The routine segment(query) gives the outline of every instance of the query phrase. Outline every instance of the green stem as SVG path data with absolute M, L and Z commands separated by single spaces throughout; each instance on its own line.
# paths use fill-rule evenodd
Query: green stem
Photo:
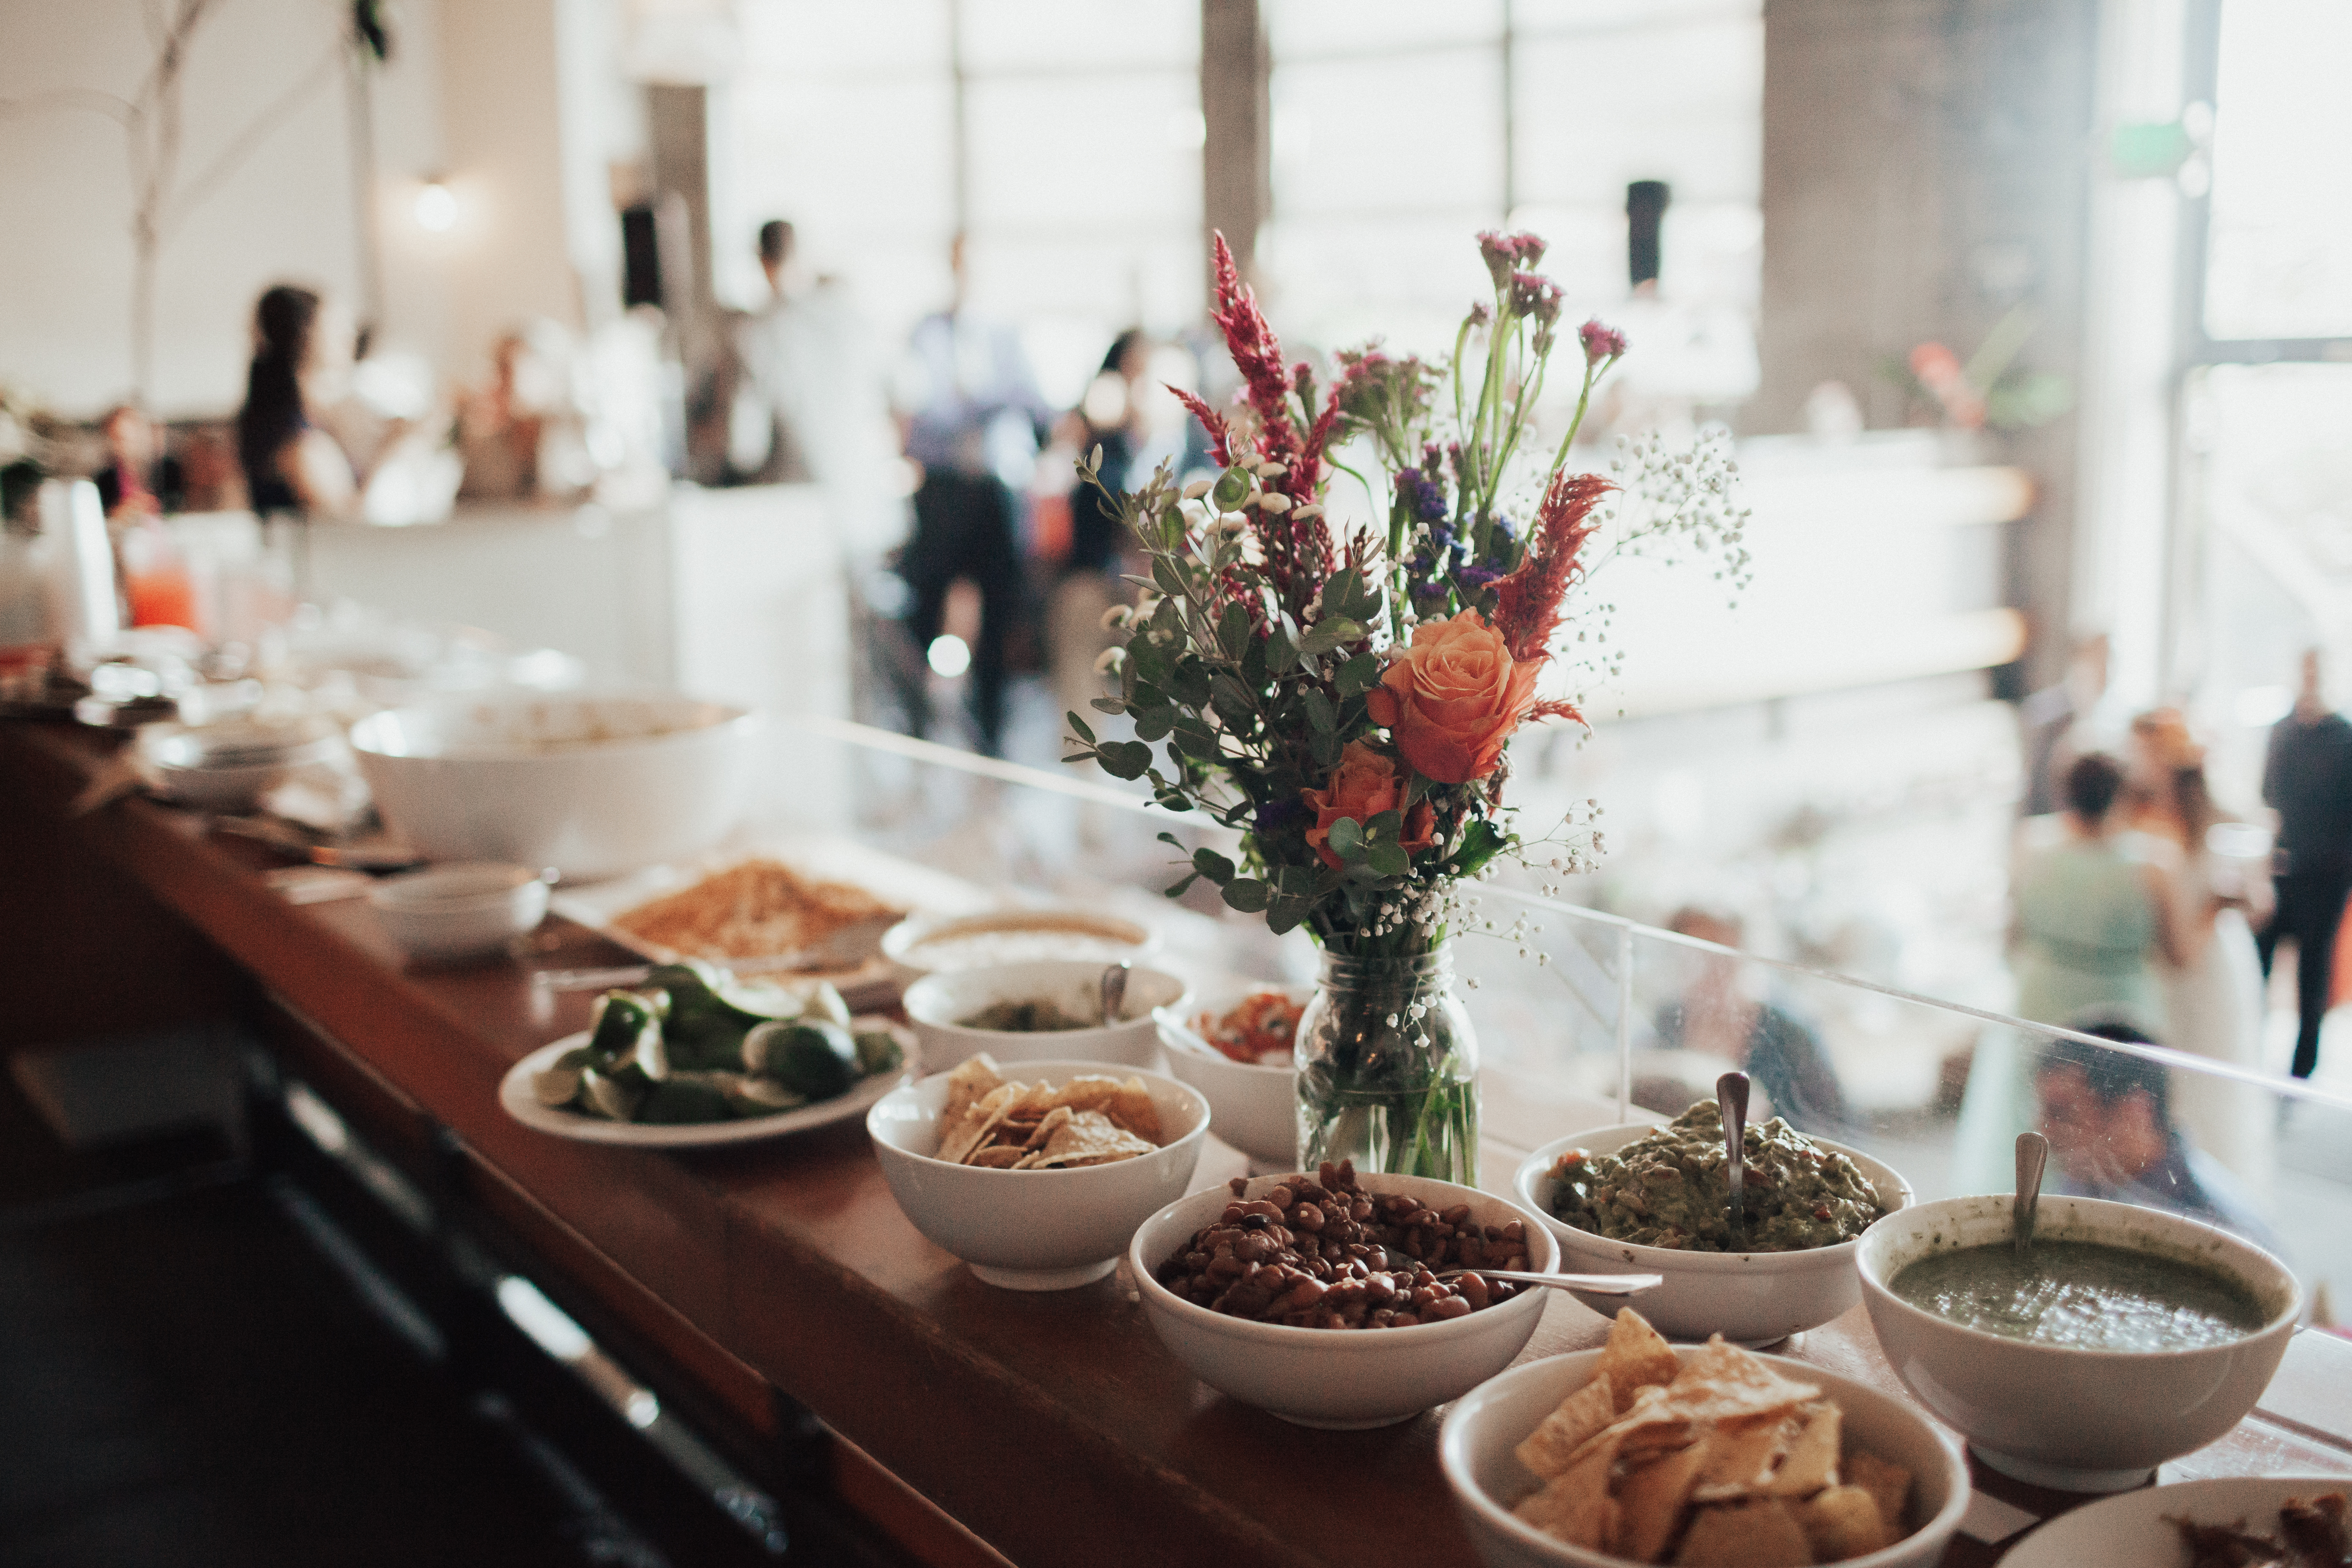
M 1550 467 L 1550 472 L 1556 474 L 1565 466 L 1570 449 L 1578 433 L 1588 408 L 1591 394 L 1601 379 L 1614 363 L 1618 356 L 1612 356 L 1596 368 L 1588 359 L 1585 376 L 1574 416 Z

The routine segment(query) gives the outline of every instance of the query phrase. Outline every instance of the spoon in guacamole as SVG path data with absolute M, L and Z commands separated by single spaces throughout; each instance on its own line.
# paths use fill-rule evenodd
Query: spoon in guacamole
M 1745 1233 L 1745 1136 L 1750 1082 L 1746 1073 L 1735 1070 L 1719 1077 L 1717 1100 L 1727 1146 L 1727 1220 L 1731 1234 L 1736 1237 Z
M 2038 1131 L 2028 1131 L 2018 1135 L 2015 1149 L 2015 1173 L 2012 1226 L 2015 1254 L 2021 1260 L 2030 1256 L 2037 1215 L 2039 1193 L 2047 1162 L 2049 1144 L 2047 1138 Z

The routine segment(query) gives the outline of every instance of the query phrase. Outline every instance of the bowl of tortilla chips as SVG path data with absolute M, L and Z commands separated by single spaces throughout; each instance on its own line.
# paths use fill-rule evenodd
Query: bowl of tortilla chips
M 1621 1310 L 1605 1348 L 1534 1361 L 1486 1383 L 1453 1405 L 1440 1431 L 1440 1462 L 1481 1560 L 1491 1568 L 1612 1568 L 1657 1563 L 1758 1568 L 1838 1562 L 1853 1568 L 1923 1568 L 1939 1562 L 1969 1503 L 1968 1470 L 1958 1447 L 1911 1405 L 1867 1385 L 1790 1359 L 1748 1352 L 1717 1338 L 1701 1346 L 1670 1346 L 1636 1311 Z
M 966 1262 L 982 1281 L 1014 1290 L 1054 1290 L 1079 1287 L 1110 1274 L 1139 1224 L 1185 1193 L 1211 1121 L 1206 1100 L 1175 1079 L 1116 1065 L 1074 1060 L 1025 1061 L 1003 1069 L 983 1054 L 887 1095 L 868 1112 L 867 1124 L 886 1180 L 908 1219 L 928 1239 Z

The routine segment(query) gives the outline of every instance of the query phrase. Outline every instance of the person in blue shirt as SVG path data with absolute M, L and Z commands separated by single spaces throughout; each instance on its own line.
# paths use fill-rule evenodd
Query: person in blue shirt
M 2062 1194 L 2110 1200 L 2178 1213 L 2239 1235 L 2276 1255 L 2284 1252 L 2274 1233 L 2221 1164 L 2192 1146 L 2172 1114 L 2169 1069 L 2160 1062 L 2072 1040 L 2057 1040 L 2045 1048 L 2034 1073 L 2041 1130 L 2050 1142 L 2054 1171 L 2046 1189 Z M 2126 1044 L 2157 1043 L 2128 1023 L 2094 1016 L 2078 1023 L 2084 1033 Z

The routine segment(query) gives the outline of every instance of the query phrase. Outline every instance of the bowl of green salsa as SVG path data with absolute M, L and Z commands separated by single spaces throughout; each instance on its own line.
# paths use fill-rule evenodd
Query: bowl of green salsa
M 1749 1347 L 1770 1343 L 1836 1318 L 1861 1300 L 1853 1257 L 1860 1238 L 1873 1223 L 1911 1203 L 1912 1190 L 1901 1174 L 1857 1149 L 1798 1132 L 1778 1118 L 1747 1128 L 1745 1225 L 1735 1234 L 1728 1226 L 1723 1132 L 1715 1102 L 1702 1100 L 1671 1122 L 1595 1128 L 1561 1138 L 1534 1152 L 1518 1168 L 1515 1184 L 1519 1200 L 1545 1218 L 1570 1270 L 1657 1272 L 1664 1282 L 1639 1299 L 1641 1313 L 1670 1339 L 1702 1341 L 1714 1332 Z M 1586 1303 L 1607 1315 L 1618 1304 L 1593 1298 Z
M 2279 1259 L 2238 1237 L 2179 1215 L 2103 1200 L 2043 1196 L 2032 1249 L 2021 1258 L 2013 1245 L 2010 1196 L 1999 1194 L 1917 1205 L 1881 1220 L 1865 1233 L 1855 1256 L 1865 1301 L 1882 1347 L 1903 1383 L 1938 1417 L 1963 1433 L 1989 1468 L 2032 1484 L 2074 1491 L 2114 1491 L 2142 1484 L 2158 1464 L 2219 1439 L 2252 1409 L 2275 1372 L 2302 1307 L 2301 1287 Z

